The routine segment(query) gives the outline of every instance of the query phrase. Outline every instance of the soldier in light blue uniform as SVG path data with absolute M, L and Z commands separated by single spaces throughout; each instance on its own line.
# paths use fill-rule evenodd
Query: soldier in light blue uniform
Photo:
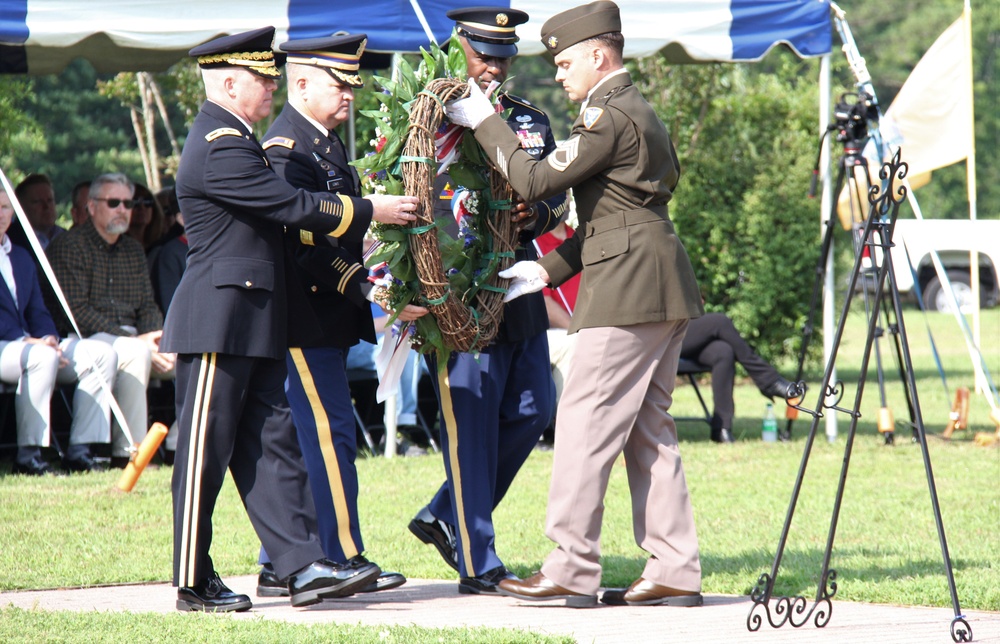
M 445 370 L 439 372 L 434 357 L 427 358 L 442 409 L 441 440 L 447 479 L 430 503 L 410 523 L 409 528 L 421 541 L 435 546 L 448 564 L 460 572 L 459 592 L 466 594 L 495 593 L 498 581 L 512 576 L 496 553 L 492 513 L 552 418 L 555 407 L 555 394 L 549 363 L 546 308 L 541 293 L 508 303 L 496 340 L 479 354 L 452 352 Z M 492 81 L 503 83 L 516 49 L 515 26 L 528 20 L 526 13 L 503 7 L 477 7 L 451 11 L 446 15 L 455 20 L 468 63 L 468 71 L 485 89 Z M 507 123 L 520 139 L 522 149 L 540 160 L 556 147 L 546 114 L 521 98 L 504 93 L 499 100 L 503 108 L 511 110 Z M 512 213 L 522 229 L 516 260 L 537 259 L 530 240 L 556 226 L 567 206 L 564 193 L 537 203 L 518 203 Z M 457 235 L 456 213 L 466 192 L 445 173 L 436 180 L 435 193 L 438 197 L 434 217 L 447 219 L 446 229 Z

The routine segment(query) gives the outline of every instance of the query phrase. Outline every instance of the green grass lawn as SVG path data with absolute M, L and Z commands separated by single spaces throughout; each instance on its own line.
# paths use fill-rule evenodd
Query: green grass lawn
M 114 491 L 118 471 L 40 479 L 0 474 L 0 590 L 169 580 L 171 565 L 170 467 L 146 471 L 132 494 Z M 831 564 L 839 572 L 837 600 L 932 606 L 951 606 L 920 447 L 910 442 L 899 374 L 886 353 L 887 397 L 899 427 L 895 444 L 887 447 L 873 424 L 880 400 L 873 370 L 865 392 Z M 769 572 L 810 425 L 801 414 L 789 443 L 765 444 L 758 438 L 765 401 L 748 381 L 737 386 L 736 445 L 711 444 L 705 423 L 686 422 L 679 424 L 685 465 L 699 535 L 705 593 L 747 594 L 761 572 Z M 918 398 L 929 436 L 930 455 L 962 608 L 1000 611 L 1000 449 L 977 447 L 971 440 L 974 431 L 994 431 L 984 397 L 973 395 L 969 431 L 957 433 L 951 442 L 937 438 L 947 422 L 953 394 L 944 389 L 928 349 L 922 316 L 915 313 L 906 319 L 914 359 Z M 361 518 L 369 556 L 383 567 L 417 578 L 455 578 L 433 549 L 420 543 L 405 528 L 412 515 L 428 501 L 444 476 L 440 455 L 359 461 Z M 847 419 L 841 414 L 838 439 L 828 443 L 819 425 L 775 593 L 813 596 L 820 571 L 848 429 Z M 537 569 L 552 545 L 543 534 L 552 453 L 535 450 L 495 515 L 498 553 L 517 574 L 526 575 Z M 645 555 L 633 541 L 625 470 L 616 466 L 609 489 L 602 541 L 605 586 L 626 585 L 641 573 Z M 231 482 L 224 489 L 215 512 L 213 558 L 222 576 L 255 573 L 258 544 Z M 954 320 L 936 313 L 928 317 L 951 387 L 972 385 L 972 370 Z M 365 641 L 372 634 L 362 630 L 347 639 L 299 626 L 254 623 L 213 628 L 255 629 L 231 638 L 264 639 L 275 629 L 302 640 Z M 853 401 L 864 334 L 860 314 L 846 339 L 838 373 L 846 384 L 845 407 Z M 113 639 L 134 627 L 133 616 L 64 616 L 63 633 L 98 631 Z M 510 633 L 495 631 L 428 632 L 424 629 L 392 629 L 400 641 L 509 641 Z M 25 611 L 1 609 L 0 639 L 31 633 L 45 641 L 49 620 Z M 992 375 L 1000 374 L 1000 309 L 983 314 L 983 345 Z M 163 615 L 161 632 L 199 642 L 205 622 Z M 692 389 L 685 385 L 676 388 L 675 413 L 693 416 L 699 409 Z M 819 366 L 806 376 L 811 386 L 805 406 L 815 407 Z

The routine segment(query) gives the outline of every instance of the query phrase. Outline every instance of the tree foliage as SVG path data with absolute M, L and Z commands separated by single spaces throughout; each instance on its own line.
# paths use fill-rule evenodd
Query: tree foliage
M 17 137 L 11 144 L 10 153 L 13 160 L 11 170 L 4 170 L 21 178 L 35 171 L 49 175 L 53 182 L 62 220 L 67 222 L 70 191 L 77 182 L 91 179 L 103 172 L 122 172 L 137 180 L 143 176 L 141 162 L 137 153 L 127 110 L 119 104 L 100 95 L 96 90 L 98 76 L 89 62 L 78 60 L 60 74 L 37 77 L 32 80 L 33 91 L 16 102 L 17 109 L 27 118 L 37 124 L 37 134 Z
M 816 64 L 799 62 L 786 53 L 773 53 L 782 58 L 775 73 L 758 73 L 749 65 L 670 65 L 658 55 L 632 63 L 639 87 L 671 131 L 682 166 L 681 179 L 669 210 L 693 263 L 708 310 L 726 312 L 762 353 L 773 358 L 794 350 L 796 337 L 806 312 L 819 243 L 818 207 L 807 195 L 816 145 L 816 73 L 802 73 Z
M 26 175 L 17 170 L 15 150 L 32 150 L 41 147 L 42 141 L 39 124 L 32 116 L 24 111 L 21 107 L 32 96 L 33 84 L 27 79 L 0 75 L 0 121 L 3 125 L 0 129 L 0 165 L 14 186 Z

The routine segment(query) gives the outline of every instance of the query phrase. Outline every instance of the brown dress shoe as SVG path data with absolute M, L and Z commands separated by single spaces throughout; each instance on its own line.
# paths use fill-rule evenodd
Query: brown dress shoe
M 580 608 L 587 608 L 597 605 L 597 596 L 574 592 L 559 586 L 539 572 L 524 580 L 512 579 L 503 579 L 497 584 L 497 589 L 500 594 L 528 601 L 564 601 L 567 607 Z
M 699 592 L 680 590 L 658 584 L 640 577 L 627 588 L 622 597 L 625 604 L 633 606 L 662 605 L 681 607 L 703 606 L 703 597 Z M 615 604 L 618 597 L 608 597 L 612 601 L 603 600 L 609 604 Z M 614 591 L 610 590 L 604 594 L 606 596 Z

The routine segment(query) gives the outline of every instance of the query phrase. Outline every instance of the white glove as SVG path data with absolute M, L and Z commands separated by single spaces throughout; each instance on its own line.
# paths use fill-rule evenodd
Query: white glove
M 516 263 L 508 269 L 497 273 L 500 278 L 512 280 L 503 302 L 508 302 L 522 295 L 537 292 L 543 289 L 547 282 L 547 275 L 543 275 L 544 271 L 538 263 L 533 261 L 521 261 Z
M 469 97 L 450 102 L 445 107 L 446 115 L 451 122 L 470 129 L 476 129 L 486 118 L 495 113 L 495 108 L 472 77 L 468 82 L 470 89 Z

